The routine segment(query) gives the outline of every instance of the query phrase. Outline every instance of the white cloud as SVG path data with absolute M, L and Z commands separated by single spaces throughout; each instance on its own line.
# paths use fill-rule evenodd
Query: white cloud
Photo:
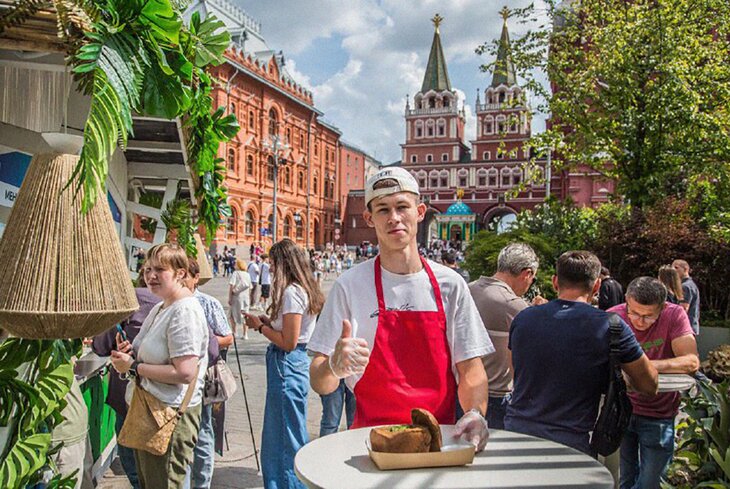
M 404 116 L 405 94 L 412 96 L 420 89 L 433 35 L 433 27 L 429 19 L 437 12 L 445 19 L 441 27 L 442 42 L 447 60 L 452 86 L 459 89 L 461 99 L 473 104 L 474 93 L 464 94 L 463 89 L 485 84 L 485 75 L 479 73 L 478 67 L 487 60 L 476 55 L 473 50 L 481 43 L 499 36 L 502 22 L 499 12 L 505 0 L 453 0 L 447 3 L 439 0 L 429 0 L 418 2 L 395 0 L 272 0 L 266 1 L 236 0 L 247 12 L 262 23 L 262 33 L 273 50 L 283 49 L 288 59 L 287 69 L 298 82 L 311 88 L 316 106 L 324 112 L 326 118 L 342 130 L 343 138 L 356 144 L 387 163 L 400 158 L 400 145 L 404 139 Z M 340 40 L 345 61 L 340 69 L 316 85 L 310 80 L 323 78 L 298 71 L 296 59 L 316 42 Z M 472 105 L 465 108 L 467 121 L 466 140 L 474 139 L 475 124 Z M 519 2 L 511 1 L 510 7 Z

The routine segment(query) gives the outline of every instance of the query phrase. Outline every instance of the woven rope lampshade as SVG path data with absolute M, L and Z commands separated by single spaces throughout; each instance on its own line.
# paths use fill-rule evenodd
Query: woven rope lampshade
M 200 234 L 196 233 L 195 232 L 194 237 L 196 243 L 197 255 L 197 261 L 200 269 L 199 276 L 199 285 L 203 285 L 213 278 L 212 269 L 208 260 L 205 248 L 204 248 Z
M 78 156 L 51 153 L 34 156 L 16 200 L 0 245 L 0 326 L 18 337 L 34 339 L 70 338 L 88 337 L 103 332 L 139 308 L 130 279 L 112 217 L 103 191 L 92 209 L 85 215 L 80 212 L 81 197 L 74 198 L 73 187 L 63 190 L 78 160 Z

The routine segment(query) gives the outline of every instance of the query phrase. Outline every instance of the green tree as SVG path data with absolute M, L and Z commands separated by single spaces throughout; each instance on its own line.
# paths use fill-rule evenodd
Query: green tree
M 536 96 L 536 109 L 550 116 L 549 130 L 532 138 L 534 147 L 550 147 L 556 150 L 554 161 L 559 169 L 585 163 L 618 183 L 617 191 L 637 209 L 656 202 L 668 195 L 685 196 L 697 186 L 717 196 L 705 210 L 713 212 L 712 224 L 730 230 L 727 215 L 730 199 L 721 186 L 728 184 L 730 171 L 730 3 L 725 0 L 637 0 L 633 1 L 585 0 L 556 4 L 555 0 L 547 0 L 547 16 L 533 7 L 512 11 L 512 17 L 528 25 L 529 31 L 513 40 L 510 51 L 514 67 L 524 86 Z M 494 57 L 499 49 L 499 41 L 492 41 L 478 47 L 476 51 Z M 485 71 L 494 70 L 495 63 L 482 65 Z M 551 82 L 550 88 L 541 83 L 546 75 Z

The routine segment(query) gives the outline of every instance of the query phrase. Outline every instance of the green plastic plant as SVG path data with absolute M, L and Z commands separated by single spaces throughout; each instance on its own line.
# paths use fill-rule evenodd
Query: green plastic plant
M 189 161 L 197 188 L 195 194 L 200 203 L 195 224 L 204 226 L 209 243 L 221 223 L 221 216 L 229 216 L 222 171 L 217 158 L 218 145 L 233 138 L 240 128 L 233 114 L 225 115 L 222 108 L 213 113 L 210 94 L 212 82 L 206 72 L 207 67 L 224 63 L 223 53 L 230 43 L 230 35 L 221 21 L 212 16 L 203 19 L 196 11 L 188 24 L 183 23 L 181 8 L 185 3 L 166 0 L 58 0 L 43 2 L 25 0 L 18 3 L 0 18 L 0 34 L 7 26 L 20 25 L 42 8 L 55 6 L 59 16 L 60 35 L 66 40 L 69 55 L 67 59 L 80 88 L 91 100 L 90 111 L 84 127 L 84 143 L 79 162 L 69 183 L 81 198 L 83 211 L 87 211 L 95 204 L 107 178 L 109 159 L 118 146 L 125 147 L 132 130 L 132 114 L 137 113 L 144 115 L 183 120 L 191 137 L 199 142 L 186 142 Z
M 0 456 L 0 488 L 21 488 L 39 481 L 45 466 L 53 467 L 52 456 L 61 446 L 51 447 L 51 430 L 63 420 L 60 413 L 66 404 L 65 398 L 70 389 L 73 378 L 72 356 L 80 354 L 80 340 L 30 340 L 11 338 L 0 345 L 0 426 L 9 426 L 11 434 L 3 452 Z M 74 476 L 63 478 L 57 474 L 46 487 L 59 489 L 74 486 Z
M 730 487 L 730 381 L 727 380 L 721 384 L 699 383 L 699 393 L 683 398 L 683 411 L 689 415 L 677 427 L 679 435 L 674 460 L 670 466 L 668 481 L 661 485 L 665 488 L 674 488 L 683 489 L 692 487 L 725 488 Z

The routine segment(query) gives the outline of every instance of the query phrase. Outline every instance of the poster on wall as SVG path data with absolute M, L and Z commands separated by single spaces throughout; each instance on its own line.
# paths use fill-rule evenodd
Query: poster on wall
M 4 146 L 0 146 L 0 206 L 12 208 L 16 199 L 31 160 L 31 155 Z

